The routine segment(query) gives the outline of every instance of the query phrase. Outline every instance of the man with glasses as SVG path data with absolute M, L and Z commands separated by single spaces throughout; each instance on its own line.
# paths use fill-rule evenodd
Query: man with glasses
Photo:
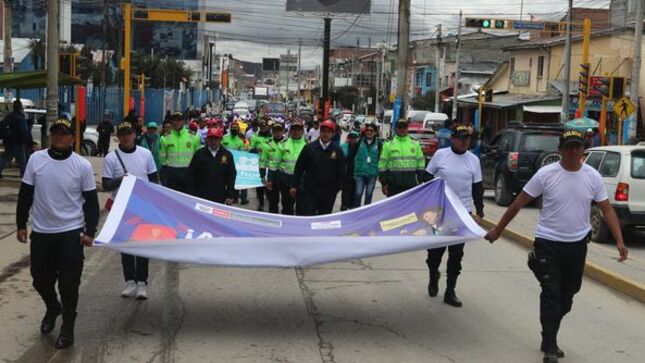
M 400 119 L 396 124 L 396 136 L 391 140 L 384 144 L 378 165 L 379 173 L 379 179 L 381 183 L 383 192 L 386 196 L 390 197 L 410 189 L 423 182 L 425 175 L 425 159 L 422 151 L 419 142 L 410 138 L 408 134 L 408 121 L 404 119 Z
M 479 159 L 468 150 L 472 134 L 471 128 L 458 123 L 452 130 L 450 147 L 437 150 L 430 162 L 426 170 L 430 175 L 431 180 L 434 176 L 442 178 L 446 184 L 456 193 L 466 210 L 472 214 L 472 206 L 474 201 L 476 213 L 473 217 L 476 222 L 480 223 L 484 215 L 483 210 L 483 192 L 482 173 Z M 461 307 L 462 303 L 455 294 L 456 281 L 461 269 L 461 262 L 463 255 L 464 243 L 447 247 L 442 247 L 428 250 L 427 264 L 429 269 L 430 280 L 428 287 L 428 292 L 431 297 L 438 295 L 439 268 L 444 252 L 448 248 L 447 275 L 447 284 L 444 299 L 445 303 L 455 307 Z

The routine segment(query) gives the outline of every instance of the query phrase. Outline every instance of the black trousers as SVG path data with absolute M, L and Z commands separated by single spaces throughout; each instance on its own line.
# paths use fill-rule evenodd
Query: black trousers
M 308 216 L 314 216 L 318 215 L 331 214 L 335 203 L 337 192 L 333 193 L 322 193 L 318 194 L 310 193 L 303 193 L 302 197 L 304 205 L 301 215 Z
M 343 210 L 347 209 L 351 209 L 355 207 L 354 203 L 355 195 L 355 179 L 346 177 L 343 181 L 343 184 L 341 194 L 341 209 Z
M 256 189 L 256 193 L 258 200 L 258 206 L 263 208 L 265 199 L 265 194 L 267 194 L 266 188 L 264 187 L 259 187 L 257 188 Z
M 144 257 L 135 256 L 127 254 L 121 253 L 123 272 L 125 281 L 143 282 L 147 284 L 149 259 Z
M 464 252 L 464 243 L 455 245 L 447 247 L 443 247 L 427 250 L 428 254 L 426 261 L 431 276 L 437 276 L 442 257 L 448 248 L 447 275 L 447 289 L 454 289 L 456 286 L 456 282 L 462 268 L 461 262 Z
M 189 185 L 188 168 L 177 168 L 173 167 L 163 166 L 162 169 L 162 173 L 164 174 L 165 186 L 171 189 L 185 193 L 189 193 Z
M 279 212 L 279 207 L 281 191 L 280 185 L 276 183 L 274 183 L 272 189 L 270 190 L 267 189 L 267 194 L 269 202 L 269 212 L 272 213 L 278 214 Z
M 62 333 L 73 333 L 74 324 L 77 310 L 80 282 L 83 269 L 84 252 L 80 240 L 81 229 L 61 233 L 47 234 L 35 232 L 31 232 L 30 256 L 31 264 L 30 269 L 33 280 L 33 286 L 45 303 L 48 313 L 57 313 L 62 311 L 63 320 Z M 58 281 L 59 301 L 55 286 Z
M 289 215 L 294 215 L 294 211 L 295 199 L 291 196 L 289 190 L 291 189 L 286 185 L 282 184 L 279 185 L 280 189 L 280 193 L 282 205 L 282 214 Z
M 561 320 L 572 308 L 573 297 L 581 288 L 583 274 L 587 250 L 587 238 L 577 242 L 557 242 L 536 238 L 534 245 L 534 251 L 537 263 L 534 272 L 540 283 L 542 290 L 540 296 L 540 319 L 543 331 L 543 338 L 546 349 L 555 349 L 556 339 Z
M 98 149 L 99 156 L 106 156 L 109 152 L 110 143 L 110 139 L 109 137 L 107 138 L 99 138 L 97 147 Z

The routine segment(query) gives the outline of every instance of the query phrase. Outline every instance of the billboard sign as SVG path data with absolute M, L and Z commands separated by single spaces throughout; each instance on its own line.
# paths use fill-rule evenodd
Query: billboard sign
M 263 58 L 263 71 L 279 71 L 280 67 L 280 59 L 278 58 Z
M 287 0 L 286 5 L 286 10 L 294 12 L 311 12 L 334 13 L 350 13 L 357 14 L 370 12 L 371 2 L 370 0 Z

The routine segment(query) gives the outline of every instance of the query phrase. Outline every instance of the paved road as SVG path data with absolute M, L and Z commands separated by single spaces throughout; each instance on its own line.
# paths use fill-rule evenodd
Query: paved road
M 618 253 L 614 245 L 592 242 L 589 246 L 588 259 L 602 266 L 621 273 L 645 285 L 645 229 L 627 229 L 624 237 L 626 244 L 630 250 L 629 259 L 622 263 L 617 262 Z M 531 205 L 523 209 L 514 220 L 509 227 L 511 229 L 529 236 L 534 236 L 539 214 L 539 210 L 535 206 Z M 485 210 L 486 218 L 495 221 L 499 220 L 505 211 L 506 207 L 500 207 L 496 205 L 493 199 L 492 192 L 487 190 L 485 200 Z

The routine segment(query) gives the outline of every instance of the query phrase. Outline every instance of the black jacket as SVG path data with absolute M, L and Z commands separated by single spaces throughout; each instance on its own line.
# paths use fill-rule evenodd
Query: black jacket
M 333 140 L 324 151 L 319 140 L 317 140 L 308 144 L 304 147 L 297 160 L 294 175 L 294 185 L 298 186 L 303 185 L 304 193 L 316 194 L 337 193 L 342 187 L 342 183 L 345 170 L 345 164 L 342 149 Z
M 5 145 L 25 145 L 30 142 L 31 136 L 25 117 L 23 113 L 19 111 L 12 111 L 6 115 L 5 119 L 2 121 L 3 127 L 6 125 L 8 131 L 8 135 L 5 135 Z
M 189 173 L 191 180 L 190 194 L 201 198 L 220 203 L 224 203 L 227 198 L 233 198 L 235 188 L 236 170 L 232 153 L 221 146 L 214 158 L 209 148 L 206 146 L 200 149 L 194 154 L 189 166 Z

